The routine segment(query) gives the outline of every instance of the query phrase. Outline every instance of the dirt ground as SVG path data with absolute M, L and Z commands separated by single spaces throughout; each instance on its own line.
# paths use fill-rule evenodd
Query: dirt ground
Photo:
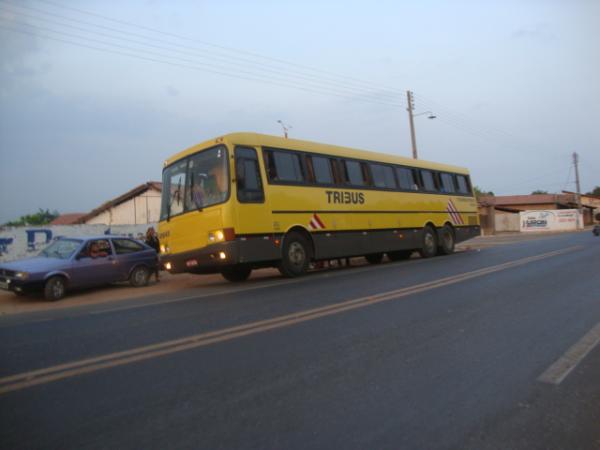
M 197 289 L 213 286 L 226 286 L 230 284 L 219 275 L 201 275 L 183 274 L 173 275 L 161 271 L 161 280 L 157 283 L 153 279 L 147 287 L 135 288 L 126 283 L 121 283 L 108 286 L 77 291 L 70 293 L 63 299 L 57 302 L 48 302 L 41 295 L 33 296 L 17 296 L 11 292 L 0 291 L 0 316 L 14 314 L 62 309 L 78 306 L 122 301 L 154 295 Z M 520 242 L 527 240 L 541 239 L 549 237 L 556 233 L 533 233 L 529 234 L 513 233 L 478 237 L 457 245 L 457 251 L 463 251 L 480 249 Z M 274 269 L 261 269 L 253 272 L 251 276 L 254 279 L 279 277 L 279 272 Z M 352 265 L 365 264 L 364 258 L 352 258 Z

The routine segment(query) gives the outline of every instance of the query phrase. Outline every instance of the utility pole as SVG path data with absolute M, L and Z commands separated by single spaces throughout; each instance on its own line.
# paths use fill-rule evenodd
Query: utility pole
M 577 205 L 579 214 L 580 216 L 582 213 L 581 194 L 580 188 L 580 184 L 578 168 L 578 154 L 575 152 L 573 152 L 573 160 L 575 175 L 576 188 L 577 196 Z M 577 221 L 579 226 L 579 215 L 578 217 Z
M 412 92 L 407 90 L 407 105 L 408 105 L 407 109 L 409 116 L 409 120 L 411 137 L 412 151 L 414 159 L 418 159 L 415 133 L 413 113 L 414 109 L 414 104 L 412 94 Z

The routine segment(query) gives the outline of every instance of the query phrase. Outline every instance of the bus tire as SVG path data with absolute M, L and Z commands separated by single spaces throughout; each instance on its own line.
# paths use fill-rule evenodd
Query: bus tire
M 371 264 L 379 264 L 382 262 L 383 258 L 383 253 L 375 253 L 371 254 L 365 255 L 365 259 Z
M 308 240 L 301 234 L 293 231 L 284 237 L 282 248 L 282 258 L 277 268 L 284 277 L 295 277 L 303 275 L 307 271 L 311 257 L 310 246 Z
M 388 258 L 392 261 L 398 261 L 405 260 L 410 258 L 413 252 L 412 250 L 398 250 L 400 251 L 396 251 L 388 252 L 387 254 Z
M 451 226 L 445 224 L 440 233 L 440 244 L 439 249 L 440 253 L 444 255 L 448 255 L 453 253 L 455 248 L 455 238 L 454 231 Z
M 430 226 L 428 225 L 424 227 L 422 237 L 422 245 L 419 251 L 421 257 L 426 258 L 434 257 L 437 253 L 437 239 L 435 230 Z
M 225 268 L 224 268 L 220 274 L 227 280 L 231 282 L 242 282 L 248 279 L 252 271 L 251 267 L 247 265 L 240 264 Z

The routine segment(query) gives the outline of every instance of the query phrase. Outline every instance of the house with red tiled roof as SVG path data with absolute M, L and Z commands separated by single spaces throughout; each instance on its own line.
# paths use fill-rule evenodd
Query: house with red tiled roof
M 76 224 L 79 219 L 85 215 L 85 213 L 70 213 L 66 214 L 61 214 L 48 225 L 69 225 Z
M 84 224 L 125 225 L 153 224 L 158 222 L 160 214 L 160 201 L 162 189 L 162 182 L 150 181 L 135 187 L 127 192 L 113 199 L 106 202 L 78 219 L 75 223 Z

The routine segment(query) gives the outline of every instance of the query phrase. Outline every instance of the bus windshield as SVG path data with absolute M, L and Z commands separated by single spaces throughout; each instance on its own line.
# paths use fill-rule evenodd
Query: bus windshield
M 172 164 L 164 169 L 160 220 L 167 220 L 171 217 L 180 214 L 224 202 L 229 196 L 229 181 L 227 158 L 227 151 L 225 147 L 219 146 L 191 155 Z

